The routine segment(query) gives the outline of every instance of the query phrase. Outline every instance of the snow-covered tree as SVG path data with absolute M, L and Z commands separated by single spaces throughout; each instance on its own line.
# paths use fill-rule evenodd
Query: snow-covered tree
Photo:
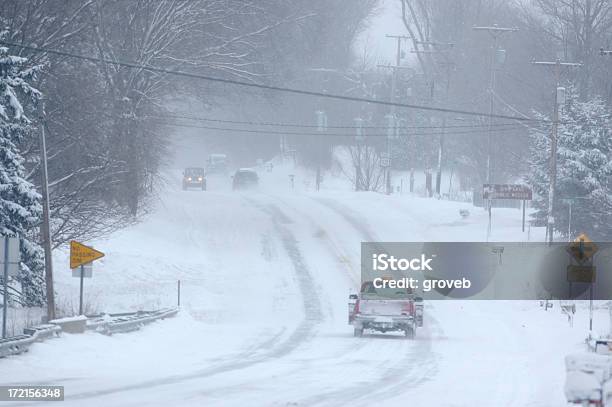
M 556 193 L 554 207 L 555 231 L 567 237 L 569 224 L 569 205 L 571 199 L 572 203 L 571 235 L 585 231 L 591 238 L 606 241 L 612 238 L 612 165 L 611 115 L 603 101 L 598 98 L 580 103 L 576 89 L 570 86 L 567 93 L 567 104 L 561 108 L 558 132 L 558 152 Z M 534 189 L 535 220 L 538 225 L 545 225 L 547 217 L 549 174 L 550 139 L 550 123 L 531 133 L 531 172 L 528 178 Z
M 11 55 L 7 47 L 0 47 L 0 234 L 4 236 L 19 236 L 20 240 L 22 262 L 18 279 L 22 286 L 21 297 L 16 299 L 24 305 L 42 305 L 44 298 L 44 259 L 42 250 L 37 241 L 37 231 L 42 212 L 41 199 L 34 186 L 26 180 L 24 160 L 18 146 L 34 135 L 31 121 L 26 115 L 27 109 L 32 107 L 41 94 L 29 84 L 38 68 L 27 67 L 27 59 Z

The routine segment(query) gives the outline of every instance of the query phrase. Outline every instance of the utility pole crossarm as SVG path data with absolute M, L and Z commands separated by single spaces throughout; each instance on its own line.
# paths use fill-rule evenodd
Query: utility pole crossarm
M 600 55 L 603 56 L 612 56 L 612 50 L 605 50 L 604 48 L 600 48 Z
M 410 39 L 411 37 L 403 35 L 395 35 L 387 34 L 384 36 L 388 38 L 401 39 Z
M 534 65 L 547 66 L 551 66 L 572 67 L 579 67 L 583 65 L 580 63 L 563 62 L 557 61 L 558 62 L 552 61 L 533 61 L 531 63 Z
M 388 65 L 378 64 L 377 66 L 378 68 L 397 69 L 401 69 L 410 71 L 414 71 L 414 68 L 407 66 L 398 66 L 387 64 Z
M 487 31 L 493 34 L 493 33 L 497 33 L 514 32 L 519 31 L 519 29 L 515 27 L 500 27 L 496 25 L 492 26 L 472 26 L 473 30 L 482 31 Z
M 455 44 L 456 43 L 449 43 L 433 41 L 415 41 L 416 44 L 422 45 L 426 45 L 434 47 L 454 48 Z

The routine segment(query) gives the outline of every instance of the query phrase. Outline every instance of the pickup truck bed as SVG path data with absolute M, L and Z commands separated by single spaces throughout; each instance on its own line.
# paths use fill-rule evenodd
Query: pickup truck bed
M 351 312 L 349 302 L 349 322 L 353 324 L 354 328 L 354 336 L 361 337 L 366 329 L 385 333 L 389 331 L 399 331 L 404 333 L 406 337 L 413 338 L 416 332 L 417 322 L 414 299 L 410 291 L 399 289 L 376 289 L 370 284 L 364 282 L 361 292 L 357 298 L 354 298 L 352 313 Z

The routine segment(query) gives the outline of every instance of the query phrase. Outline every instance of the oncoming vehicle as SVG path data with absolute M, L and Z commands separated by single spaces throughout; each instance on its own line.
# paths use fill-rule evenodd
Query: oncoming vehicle
M 190 188 L 197 188 L 202 190 L 206 190 L 206 183 L 205 172 L 204 168 L 194 167 L 184 169 L 183 176 L 182 187 L 184 191 Z
M 402 331 L 407 338 L 413 339 L 418 325 L 414 294 L 410 288 L 375 288 L 373 281 L 367 281 L 362 284 L 359 295 L 354 294 L 349 297 L 349 321 L 354 327 L 354 336 L 361 337 L 366 329 L 385 333 L 389 331 Z
M 228 159 L 226 154 L 211 154 L 208 156 L 206 168 L 207 173 L 212 174 L 227 174 L 228 170 Z
M 254 188 L 258 186 L 259 178 L 256 171 L 250 168 L 242 168 L 237 170 L 233 177 L 233 190 L 241 190 Z

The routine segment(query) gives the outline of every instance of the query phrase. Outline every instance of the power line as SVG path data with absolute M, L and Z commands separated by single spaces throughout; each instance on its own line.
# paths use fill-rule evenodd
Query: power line
M 159 118 L 184 119 L 198 121 L 245 125 L 278 127 L 301 128 L 318 128 L 318 125 L 314 125 L 299 123 L 291 123 L 259 121 L 244 121 L 223 119 L 211 118 L 196 116 L 177 114 L 160 114 L 153 117 Z M 335 126 L 327 126 L 328 128 L 337 129 L 389 129 L 389 126 L 371 126 L 337 125 Z M 445 126 L 448 128 L 474 128 L 489 127 L 485 124 L 473 124 L 471 125 L 457 125 Z M 420 129 L 441 128 L 444 126 L 401 126 L 402 128 L 413 129 Z M 517 123 L 499 123 L 494 125 L 496 127 L 517 126 Z
M 270 85 L 259 84 L 192 73 L 181 71 L 149 66 L 131 62 L 94 57 L 42 47 L 38 47 L 5 41 L 0 41 L 0 44 L 26 49 L 35 52 L 41 52 L 93 62 L 102 63 L 134 69 L 139 69 L 147 71 L 203 80 L 253 88 L 310 96 L 315 96 L 325 98 L 348 101 L 368 103 L 412 109 L 450 113 L 472 116 L 489 117 L 519 121 L 539 121 L 535 119 L 526 119 L 521 117 L 505 115 L 495 115 L 479 112 L 461 110 L 401 103 L 365 98 L 334 94 Z
M 241 133 L 247 133 L 271 135 L 285 135 L 308 136 L 320 136 L 321 132 L 314 132 L 310 133 L 306 132 L 292 132 L 269 130 L 241 129 L 224 127 L 197 125 L 182 123 L 171 123 L 158 120 L 154 120 L 151 122 L 158 124 L 170 126 L 205 129 Z M 424 132 L 420 133 L 400 133 L 399 136 L 414 136 L 437 135 L 441 132 Z M 453 132 L 452 135 L 461 134 L 468 135 L 470 134 L 488 132 L 488 128 L 478 130 Z M 343 133 L 327 133 L 324 135 L 335 137 L 355 137 L 355 134 Z M 519 130 L 524 128 L 519 124 L 516 124 L 513 128 L 508 127 L 497 131 L 506 131 Z M 388 137 L 388 134 L 367 134 L 366 137 Z

